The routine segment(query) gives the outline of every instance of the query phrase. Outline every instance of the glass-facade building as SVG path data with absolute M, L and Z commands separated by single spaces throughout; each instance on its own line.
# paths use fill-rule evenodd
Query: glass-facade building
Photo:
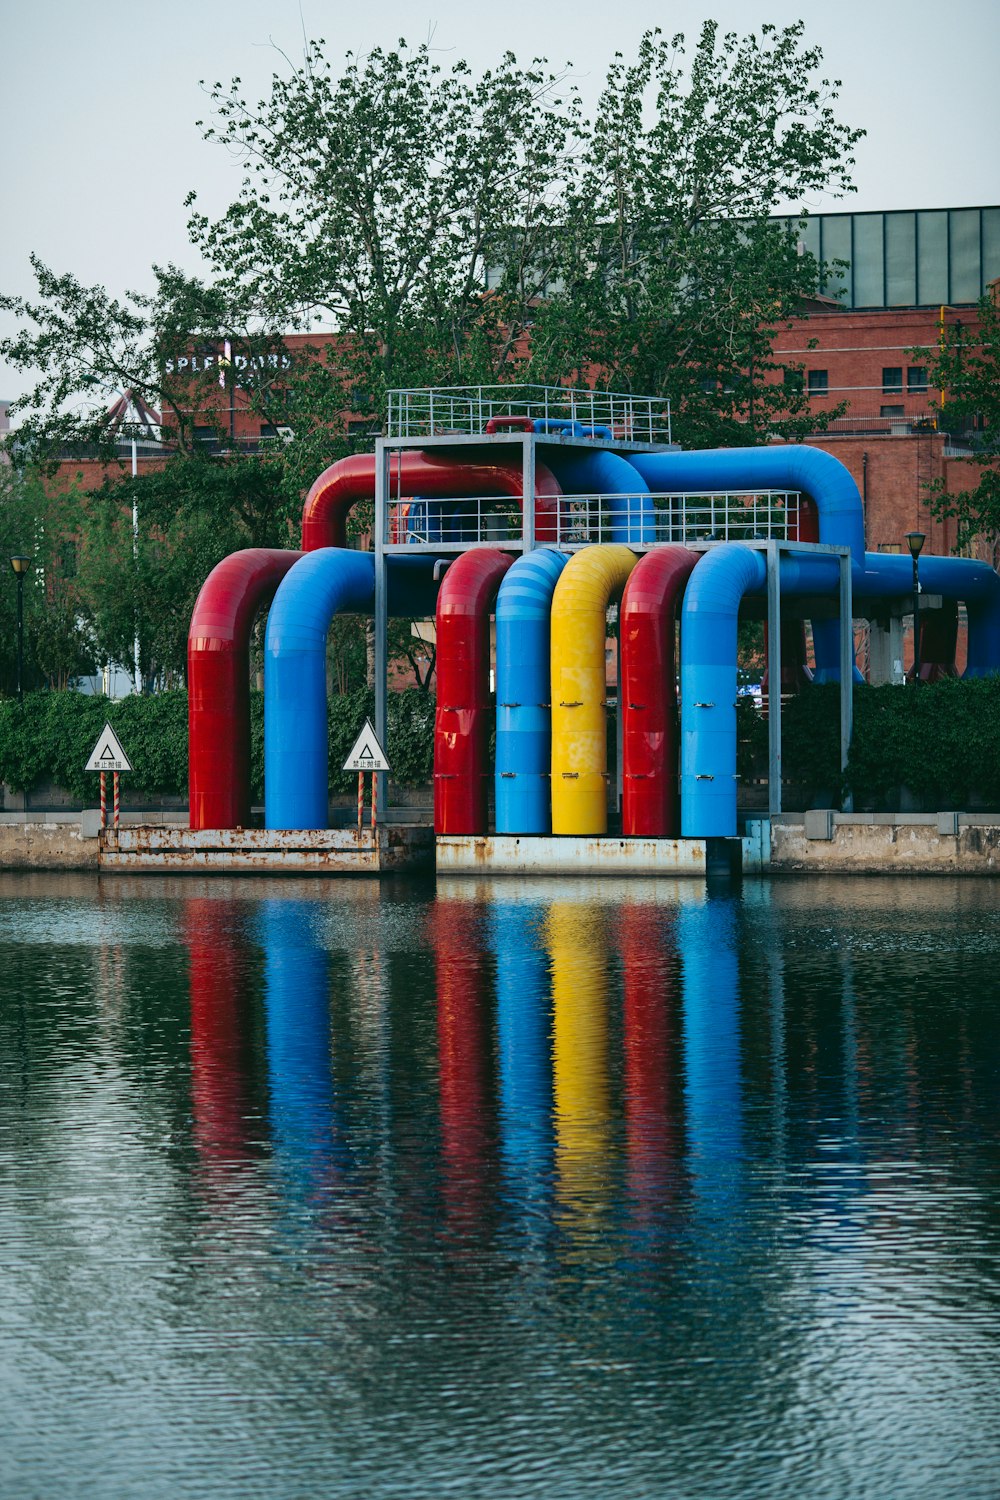
M 1000 277 L 1000 207 L 989 207 L 880 212 L 820 214 L 785 221 L 806 249 L 822 262 L 844 261 L 848 265 L 832 270 L 822 290 L 847 309 L 879 309 L 974 304 L 985 293 L 988 283 Z

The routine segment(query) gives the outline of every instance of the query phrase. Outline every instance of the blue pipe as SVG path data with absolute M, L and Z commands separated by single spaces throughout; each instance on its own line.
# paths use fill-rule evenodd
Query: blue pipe
M 539 549 L 516 560 L 500 585 L 496 607 L 496 674 L 495 826 L 498 834 L 548 834 L 551 829 L 550 771 L 551 717 L 550 613 L 553 591 L 568 557 L 551 549 Z
M 268 617 L 265 646 L 265 826 L 270 829 L 321 829 L 328 825 L 328 746 L 326 681 L 326 642 L 331 620 L 337 612 L 371 612 L 374 601 L 374 556 L 345 549 L 325 548 L 307 554 L 289 570 L 278 589 Z M 422 616 L 434 611 L 433 557 L 393 559 L 387 573 L 390 613 Z
M 861 566 L 864 556 L 864 519 L 861 499 L 855 480 L 840 461 L 820 449 L 802 445 L 787 445 L 768 447 L 696 451 L 688 453 L 631 454 L 628 461 L 655 491 L 670 493 L 713 492 L 741 489 L 774 489 L 803 492 L 812 499 L 818 511 L 820 542 L 849 546 L 853 561 Z
M 647 544 L 655 541 L 655 514 L 645 478 L 637 479 L 636 469 L 629 461 L 606 449 L 590 450 L 545 447 L 545 462 L 555 475 L 566 497 L 574 494 L 599 494 L 605 497 L 611 519 L 609 540 L 613 542 Z

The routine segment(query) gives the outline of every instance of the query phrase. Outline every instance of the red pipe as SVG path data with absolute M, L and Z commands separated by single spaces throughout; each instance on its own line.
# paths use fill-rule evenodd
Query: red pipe
M 528 416 L 511 415 L 493 417 L 487 421 L 485 429 L 486 434 L 491 435 L 500 431 L 515 430 L 530 432 L 534 431 L 534 419 Z
M 958 637 L 958 601 L 945 600 L 941 608 L 921 616 L 920 627 L 921 681 L 933 683 L 945 678 L 957 676 L 956 660 Z M 915 668 L 911 665 L 905 679 L 912 682 Z
M 250 821 L 250 745 L 249 646 L 251 629 L 260 607 L 269 603 L 282 578 L 302 554 L 295 551 L 256 548 L 232 553 L 212 570 L 199 593 L 190 622 L 188 645 L 189 737 L 189 805 L 191 829 L 247 827 Z
M 436 622 L 438 688 L 434 740 L 434 781 L 435 831 L 440 834 L 479 834 L 487 832 L 489 783 L 488 746 L 492 716 L 489 709 L 490 613 L 501 581 L 513 558 L 497 549 L 477 547 L 459 556 L 445 574 L 438 595 Z
M 623 791 L 622 832 L 629 837 L 676 837 L 678 833 L 678 771 L 679 739 L 675 654 L 675 622 L 685 586 L 699 556 L 679 545 L 667 545 L 646 553 L 632 571 L 623 594 L 620 617 L 622 679 L 619 694 L 623 719 Z
M 523 472 L 520 457 L 505 456 L 474 461 L 407 450 L 390 458 L 390 483 L 394 492 L 408 498 L 418 495 L 433 498 L 446 498 L 498 494 L 522 499 Z M 302 550 L 310 551 L 329 546 L 347 546 L 347 514 L 357 501 L 373 499 L 375 491 L 375 455 L 367 454 L 348 457 L 328 467 L 313 484 L 304 503 L 302 522 Z M 557 540 L 558 500 L 562 490 L 547 466 L 537 463 L 536 468 L 536 540 L 549 543 Z

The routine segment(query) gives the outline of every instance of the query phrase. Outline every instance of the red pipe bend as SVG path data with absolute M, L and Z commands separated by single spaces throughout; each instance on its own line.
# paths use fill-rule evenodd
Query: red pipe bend
M 623 719 L 623 835 L 634 837 L 676 837 L 678 833 L 678 763 L 679 745 L 675 653 L 675 623 L 686 583 L 699 557 L 682 546 L 666 545 L 646 553 L 632 571 L 623 594 L 620 615 L 621 664 L 622 676 L 619 693 Z
M 403 497 L 447 498 L 499 494 L 521 499 L 523 478 L 520 456 L 462 458 L 405 450 L 390 457 L 390 485 Z M 302 550 L 308 552 L 324 546 L 347 546 L 347 514 L 359 500 L 375 498 L 375 455 L 366 454 L 347 457 L 328 467 L 314 482 L 304 502 L 302 525 Z M 557 540 L 558 500 L 562 489 L 547 466 L 536 463 L 536 540 L 549 543 Z
M 296 551 L 255 548 L 232 553 L 214 568 L 203 585 L 194 607 L 188 637 L 189 741 L 189 800 L 191 829 L 246 827 L 250 821 L 250 733 L 249 646 L 251 629 L 260 607 L 269 602 L 282 578 L 302 554 Z
M 495 549 L 478 547 L 459 556 L 445 574 L 438 596 L 436 620 L 438 686 L 434 742 L 434 780 L 435 832 L 441 834 L 481 834 L 487 832 L 489 780 L 488 747 L 492 716 L 489 709 L 490 617 L 499 585 L 513 558 Z

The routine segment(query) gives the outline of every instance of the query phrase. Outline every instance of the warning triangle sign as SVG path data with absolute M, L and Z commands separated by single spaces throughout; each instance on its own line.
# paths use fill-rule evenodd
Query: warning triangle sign
M 132 771 L 133 767 L 110 724 L 106 723 L 85 766 L 86 771 Z
M 366 719 L 365 723 L 352 748 L 343 766 L 344 771 L 387 772 L 391 769 L 385 754 L 376 736 L 370 721 Z

